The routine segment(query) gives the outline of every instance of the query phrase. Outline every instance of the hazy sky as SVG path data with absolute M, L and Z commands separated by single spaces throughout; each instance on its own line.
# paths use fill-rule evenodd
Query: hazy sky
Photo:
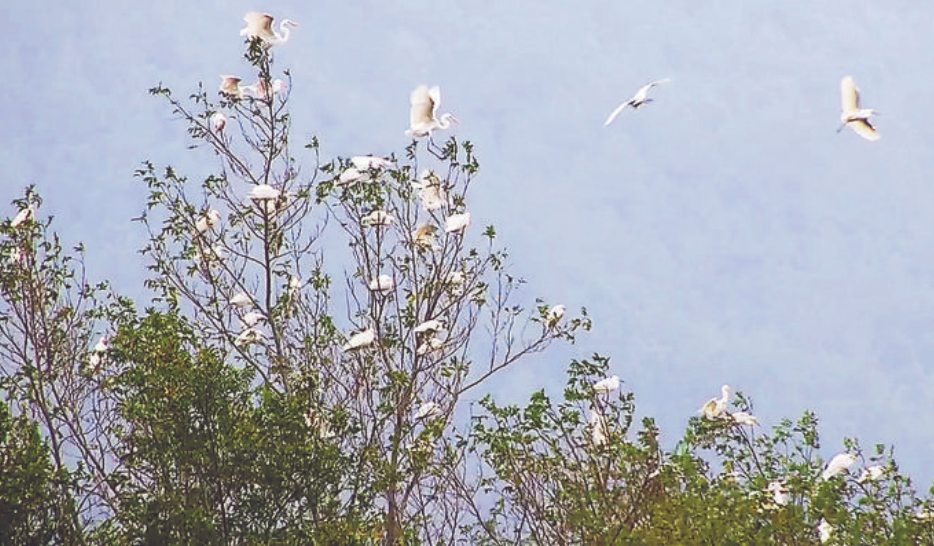
M 185 128 L 147 89 L 161 82 L 183 97 L 201 81 L 213 92 L 221 74 L 247 72 L 240 32 L 243 13 L 255 9 L 300 22 L 289 43 L 276 51 L 277 67 L 292 71 L 292 109 L 296 139 L 318 134 L 324 157 L 403 153 L 410 89 L 422 83 L 442 86 L 442 109 L 462 120 L 456 134 L 475 143 L 482 167 L 469 203 L 475 226 L 494 224 L 513 259 L 513 271 L 529 281 L 523 297 L 588 307 L 597 327 L 574 347 L 522 363 L 496 389 L 516 400 L 545 385 L 557 398 L 568 358 L 604 353 L 637 396 L 638 412 L 657 417 L 670 449 L 690 416 L 726 382 L 751 396 L 766 427 L 813 408 L 822 419 L 824 458 L 840 450 L 843 435 L 896 446 L 897 459 L 926 489 L 934 472 L 927 458 L 934 450 L 934 199 L 934 110 L 934 4 L 915 0 L 735 1 L 588 2 L 531 1 L 281 2 L 97 2 L 93 10 L 66 3 L 37 0 L 5 6 L 5 104 L 0 125 L 0 201 L 9 203 L 26 184 L 37 183 L 68 242 L 85 241 L 91 276 L 114 279 L 121 292 L 141 295 L 143 229 L 128 221 L 143 209 L 144 188 L 131 174 L 143 159 L 172 164 L 197 178 L 217 166 L 209 152 L 190 153 Z M 865 106 L 877 109 L 881 141 L 867 142 L 848 130 L 837 135 L 840 77 L 854 76 Z M 673 82 L 652 91 L 656 101 L 603 127 L 608 112 L 643 84 L 666 76 Z

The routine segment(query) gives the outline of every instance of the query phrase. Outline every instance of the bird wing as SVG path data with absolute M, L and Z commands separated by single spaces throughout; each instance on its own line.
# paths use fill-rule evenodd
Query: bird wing
M 649 84 L 650 87 L 669 83 L 671 80 L 671 78 L 665 78 L 658 80 L 654 81 Z
M 432 102 L 432 106 L 431 115 L 433 119 L 437 117 L 437 112 L 440 105 L 441 99 L 440 90 L 439 86 L 434 86 L 428 90 L 428 94 Z
M 434 101 L 431 96 L 431 92 L 427 86 L 421 85 L 411 92 L 410 99 L 411 104 L 410 121 L 410 125 L 413 129 L 432 121 L 434 108 Z
M 848 112 L 856 110 L 859 108 L 859 103 L 858 90 L 852 77 L 847 76 L 842 79 L 840 84 L 841 96 L 841 107 L 843 112 Z
M 880 136 L 873 126 L 868 122 L 870 121 L 861 119 L 849 122 L 846 124 L 850 127 L 859 135 L 864 138 L 871 141 L 876 141 L 880 139 Z
M 255 12 L 249 12 L 244 16 L 244 20 L 248 25 L 241 31 L 241 35 L 254 36 L 258 36 L 264 39 L 269 39 L 275 36 L 272 27 L 274 19 L 270 14 Z
M 631 100 L 627 100 L 618 106 L 610 115 L 605 122 L 605 127 L 612 123 L 615 119 L 625 108 L 631 104 Z

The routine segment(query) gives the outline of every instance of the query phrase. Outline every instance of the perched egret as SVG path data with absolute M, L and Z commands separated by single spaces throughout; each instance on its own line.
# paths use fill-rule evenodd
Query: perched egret
M 840 117 L 842 124 L 836 132 L 840 132 L 845 126 L 850 126 L 857 134 L 866 139 L 872 141 L 878 140 L 880 136 L 870 122 L 870 118 L 878 113 L 871 109 L 860 108 L 859 103 L 859 90 L 856 86 L 852 77 L 847 76 L 842 79 L 840 84 L 842 113 Z
M 774 504 L 781 506 L 786 506 L 790 500 L 790 494 L 785 486 L 784 482 L 776 480 L 769 483 L 766 490 L 773 495 Z
M 266 337 L 265 333 L 254 327 L 250 327 L 241 331 L 241 332 L 234 341 L 235 346 L 245 346 L 254 343 L 262 342 Z
M 413 332 L 417 334 L 426 333 L 434 333 L 439 331 L 444 328 L 444 323 L 437 319 L 432 319 L 421 323 L 414 328 Z
M 375 210 L 361 218 L 361 224 L 363 227 L 382 226 L 390 226 L 395 220 L 394 216 L 383 210 Z
M 265 320 L 265 316 L 261 312 L 257 311 L 250 311 L 242 316 L 240 319 L 241 329 L 248 329 L 254 327 L 261 321 Z
M 239 292 L 232 297 L 228 300 L 228 304 L 233 307 L 239 308 L 243 308 L 251 306 L 253 302 L 252 298 L 248 294 L 244 292 Z
M 229 75 L 220 75 L 222 81 L 219 88 L 220 92 L 235 98 L 241 98 L 241 85 L 240 87 L 241 78 Z
M 391 169 L 395 167 L 394 162 L 386 158 L 375 156 L 355 156 L 351 158 L 351 162 L 358 171 L 366 171 L 372 169 Z
M 433 419 L 443 414 L 443 408 L 437 403 L 433 401 L 429 401 L 420 405 L 420 406 L 414 416 L 414 420 L 427 419 Z
M 293 296 L 297 294 L 300 290 L 303 285 L 303 281 L 299 277 L 291 276 L 289 281 L 288 288 L 288 292 Z
M 653 87 L 660 84 L 664 84 L 670 82 L 670 77 L 665 79 L 654 81 L 641 87 L 634 96 L 621 104 L 612 112 L 605 122 L 605 126 L 611 124 L 620 113 L 627 107 L 631 107 L 637 109 L 649 102 L 654 100 L 647 97 L 648 91 Z
M 886 468 L 881 465 L 875 465 L 865 468 L 857 480 L 858 483 L 864 483 L 868 481 L 873 481 L 877 480 L 883 476 L 886 472 Z
M 215 113 L 211 115 L 210 120 L 212 128 L 215 133 L 222 133 L 226 127 L 227 121 L 227 117 L 223 114 L 219 112 L 215 112 Z
M 700 411 L 709 420 L 720 419 L 725 417 L 729 399 L 732 388 L 728 385 L 723 385 L 721 388 L 721 396 L 719 399 L 713 398 L 703 405 Z
M 437 113 L 440 103 L 440 88 L 436 86 L 430 88 L 422 84 L 411 92 L 410 99 L 411 104 L 410 119 L 410 129 L 406 131 L 406 135 L 418 138 L 427 136 L 431 138 L 433 131 L 440 129 L 447 129 L 452 121 L 457 124 L 458 120 L 451 114 L 447 112 L 438 118 Z
M 450 201 L 446 192 L 442 187 L 441 180 L 434 172 L 429 169 L 424 169 L 420 174 L 418 180 L 412 181 L 412 186 L 419 190 L 419 198 L 423 207 L 428 211 L 438 210 Z
M 279 26 L 279 32 L 275 31 L 273 25 L 274 19 L 270 14 L 255 12 L 249 12 L 244 17 L 246 25 L 240 32 L 240 36 L 244 36 L 249 39 L 260 38 L 269 46 L 281 45 L 287 42 L 290 36 L 291 28 L 298 27 L 298 24 L 288 19 L 284 19 Z
M 545 326 L 551 329 L 555 328 L 563 317 L 566 311 L 566 306 L 560 304 L 552 307 L 547 311 L 545 318 Z
M 593 409 L 589 409 L 588 421 L 591 427 L 591 438 L 593 445 L 598 447 L 606 444 L 608 428 L 606 417 Z
M 195 227 L 198 234 L 201 234 L 209 230 L 212 230 L 221 221 L 221 213 L 215 209 L 212 209 L 200 217 L 199 217 L 195 224 Z
M 602 393 L 607 394 L 616 390 L 619 389 L 621 381 L 618 375 L 614 375 L 612 376 L 601 380 L 593 384 L 593 390 L 598 394 Z
M 100 366 L 106 357 L 106 354 L 109 350 L 109 339 L 106 335 L 102 335 L 96 343 L 89 357 L 89 362 L 94 368 L 94 374 L 98 373 L 100 370 Z
M 425 341 L 420 342 L 417 347 L 416 352 L 417 355 L 422 356 L 434 351 L 441 349 L 444 345 L 444 342 L 437 337 L 433 336 Z
M 753 426 L 758 426 L 759 424 L 758 419 L 746 412 L 740 411 L 732 414 L 731 416 L 734 422 L 740 425 Z
M 347 352 L 367 347 L 375 342 L 376 338 L 376 333 L 373 328 L 369 328 L 361 332 L 355 334 L 350 337 L 348 341 L 343 347 L 343 351 Z
M 420 248 L 431 250 L 439 250 L 435 240 L 435 235 L 437 232 L 437 226 L 430 224 L 424 224 L 415 229 L 412 234 L 415 245 Z
M 460 271 L 453 271 L 444 277 L 444 284 L 449 285 L 453 285 L 455 286 L 465 283 L 466 277 L 464 273 Z
M 824 519 L 821 520 L 817 527 L 818 532 L 821 543 L 827 542 L 831 537 L 834 530 L 833 526 Z
M 281 191 L 267 184 L 259 184 L 254 186 L 248 194 L 248 198 L 259 201 L 268 200 L 277 200 L 281 194 Z
M 11 228 L 16 228 L 28 221 L 32 221 L 35 215 L 34 211 L 32 207 L 26 207 L 18 212 L 16 216 L 12 219 L 11 224 Z
M 828 480 L 845 471 L 847 471 L 850 466 L 856 462 L 857 455 L 845 452 L 834 456 L 828 464 L 822 474 L 822 480 Z
M 448 233 L 453 233 L 460 232 L 470 225 L 470 221 L 471 217 L 469 212 L 464 212 L 466 213 L 454 214 L 446 219 L 445 231 Z
M 394 279 L 388 275 L 382 274 L 371 280 L 368 286 L 371 291 L 379 293 L 384 296 L 389 294 L 395 286 Z
M 285 81 L 276 78 L 268 88 L 265 81 L 261 80 L 254 84 L 240 87 L 240 91 L 243 96 L 249 97 L 260 100 L 269 100 L 280 93 L 288 89 L 288 85 Z

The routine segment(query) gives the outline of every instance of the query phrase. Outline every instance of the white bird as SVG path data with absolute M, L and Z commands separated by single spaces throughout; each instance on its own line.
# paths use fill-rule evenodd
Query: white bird
M 412 187 L 419 189 L 419 198 L 423 207 L 428 211 L 438 210 L 443 207 L 445 203 L 449 201 L 447 193 L 442 187 L 439 177 L 433 171 L 425 169 L 421 172 L 418 180 L 412 182 Z
M 631 107 L 637 109 L 649 102 L 654 100 L 647 97 L 648 91 L 654 86 L 671 82 L 670 77 L 665 79 L 654 81 L 638 89 L 634 96 L 621 104 L 610 114 L 605 123 L 605 127 L 611 124 L 620 113 L 627 107 Z
M 834 456 L 828 464 L 822 474 L 822 479 L 827 480 L 845 471 L 847 471 L 850 466 L 856 462 L 857 455 L 845 452 Z
M 721 388 L 721 398 L 713 398 L 703 405 L 700 411 L 707 419 L 711 420 L 723 418 L 726 414 L 730 394 L 732 390 L 729 385 L 723 385 Z
M 227 122 L 227 117 L 223 114 L 219 112 L 215 112 L 215 113 L 211 115 L 210 120 L 212 128 L 215 133 L 219 133 L 223 132 L 226 126 Z
M 244 17 L 246 25 L 240 32 L 240 36 L 244 36 L 249 39 L 260 38 L 269 46 L 280 45 L 286 43 L 290 36 L 291 28 L 298 27 L 298 24 L 288 19 L 284 19 L 279 26 L 279 32 L 276 32 L 273 27 L 274 18 L 268 13 L 249 12 Z
M 833 526 L 828 523 L 825 519 L 821 519 L 820 523 L 818 525 L 817 529 L 819 533 L 819 536 L 821 543 L 827 542 L 830 538 L 834 530 Z
M 443 409 L 440 405 L 433 401 L 429 401 L 420 405 L 414 417 L 415 420 L 424 419 L 433 419 L 443 414 Z
M 606 417 L 593 409 L 589 409 L 588 421 L 591 427 L 591 438 L 593 445 L 598 447 L 606 444 L 607 440 L 607 435 L 608 429 Z
M 740 425 L 753 426 L 758 426 L 759 424 L 758 419 L 746 412 L 740 411 L 732 414 L 731 416 L 734 422 Z
M 371 291 L 378 292 L 382 295 L 387 295 L 395 286 L 394 279 L 388 275 L 382 274 L 371 280 L 368 286 Z
M 374 343 L 376 339 L 376 333 L 373 328 L 369 328 L 361 332 L 355 334 L 351 336 L 347 343 L 343 346 L 342 350 L 346 352 L 364 348 Z
M 94 372 L 95 374 L 99 372 L 99 367 L 106 357 L 106 354 L 109 350 L 109 339 L 106 335 L 102 335 L 96 343 L 89 357 L 89 364 L 94 367 Z
M 549 328 L 555 328 L 565 314 L 567 306 L 559 304 L 552 307 L 547 311 L 545 318 L 545 325 Z
M 858 483 L 863 483 L 867 481 L 873 481 L 877 480 L 883 476 L 886 472 L 886 468 L 881 465 L 875 465 L 865 468 L 857 480 Z
M 239 292 L 232 297 L 228 300 L 228 304 L 233 307 L 240 308 L 244 308 L 252 305 L 253 303 L 252 299 L 247 293 L 243 292 Z
M 852 77 L 847 76 L 842 79 L 840 84 L 842 113 L 840 117 L 842 124 L 836 132 L 840 132 L 845 126 L 849 126 L 859 135 L 868 140 L 873 141 L 879 140 L 880 136 L 870 122 L 870 118 L 878 113 L 871 109 L 860 108 L 859 103 L 859 90 L 856 86 Z
M 413 231 L 412 235 L 415 245 L 420 248 L 434 251 L 440 249 L 435 240 L 435 235 L 437 232 L 437 226 L 430 224 L 424 224 Z
M 618 375 L 615 375 L 601 380 L 593 384 L 593 390 L 598 394 L 602 393 L 606 394 L 619 389 L 621 381 Z
M 423 341 L 418 344 L 416 351 L 416 355 L 422 356 L 429 353 L 440 349 L 444 346 L 444 342 L 436 336 L 432 336 L 431 338 L 426 341 Z
M 32 207 L 27 207 L 20 210 L 15 217 L 11 220 L 11 227 L 16 228 L 28 221 L 33 220 L 34 216 L 34 211 Z
M 200 234 L 212 229 L 221 221 L 221 213 L 215 209 L 212 209 L 200 217 L 199 217 L 195 224 L 196 231 Z
M 410 129 L 406 131 L 406 135 L 418 138 L 427 136 L 431 138 L 433 131 L 440 129 L 447 129 L 452 121 L 457 124 L 458 120 L 451 114 L 447 112 L 438 118 L 437 113 L 440 103 L 440 88 L 436 86 L 429 88 L 422 84 L 412 91 L 410 98 L 411 107 L 410 116 Z
M 241 98 L 241 78 L 229 75 L 220 75 L 222 81 L 219 88 L 220 92 L 235 98 Z
M 382 157 L 374 156 L 355 156 L 351 158 L 351 162 L 358 171 L 366 171 L 372 169 L 391 169 L 395 167 L 395 163 L 390 160 Z
M 432 319 L 421 323 L 413 329 L 413 332 L 417 334 L 426 333 L 434 333 L 439 331 L 444 328 L 443 322 L 437 319 Z
M 790 500 L 790 495 L 784 483 L 781 481 L 776 480 L 769 483 L 767 487 L 767 491 L 772 494 L 774 503 L 779 506 L 786 506 Z
M 245 86 L 240 86 L 240 92 L 242 96 L 249 97 L 260 100 L 270 100 L 271 98 L 288 89 L 288 84 L 284 81 L 278 78 L 271 82 L 271 94 L 264 80 L 261 80 L 254 84 Z
M 240 320 L 241 329 L 245 330 L 251 328 L 255 326 L 261 321 L 265 320 L 265 316 L 261 312 L 255 311 L 250 311 L 242 316 L 239 320 Z
M 250 327 L 241 331 L 241 332 L 234 341 L 235 346 L 243 346 L 263 341 L 266 336 L 264 332 L 254 327 Z
M 471 217 L 469 212 L 464 212 L 466 213 L 454 214 L 448 217 L 447 216 L 445 230 L 448 233 L 453 233 L 462 231 L 469 226 Z
M 254 185 L 248 195 L 248 198 L 261 201 L 266 200 L 273 200 L 278 199 L 281 193 L 279 190 L 267 184 Z
M 383 210 L 375 210 L 360 219 L 362 227 L 381 226 L 390 226 L 395 220 L 394 216 Z

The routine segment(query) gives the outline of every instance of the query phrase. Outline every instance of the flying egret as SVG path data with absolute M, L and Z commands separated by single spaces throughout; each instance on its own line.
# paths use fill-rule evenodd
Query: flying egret
M 443 414 L 443 408 L 437 403 L 433 401 L 428 401 L 421 404 L 414 416 L 414 420 L 427 419 L 433 419 Z
M 395 220 L 394 216 L 383 210 L 375 210 L 361 218 L 361 224 L 363 227 L 382 226 L 390 226 Z
M 212 209 L 200 217 L 199 217 L 195 224 L 195 227 L 198 234 L 201 234 L 209 230 L 212 230 L 221 221 L 221 213 L 215 209 Z
M 868 140 L 873 141 L 879 140 L 880 136 L 870 122 L 870 118 L 878 113 L 871 109 L 860 108 L 859 103 L 859 90 L 856 86 L 852 77 L 846 76 L 841 81 L 840 86 L 842 111 L 840 117 L 842 124 L 837 130 L 838 133 L 846 126 L 850 126 L 857 134 Z
M 616 390 L 619 389 L 621 381 L 618 375 L 615 375 L 601 380 L 593 384 L 593 389 L 595 393 L 600 394 L 600 393 L 607 394 Z
M 240 308 L 250 307 L 253 303 L 252 298 L 245 292 L 239 292 L 232 297 L 228 300 L 228 304 L 233 307 Z
M 268 200 L 273 200 L 278 199 L 281 194 L 281 191 L 267 184 L 254 185 L 248 195 L 248 198 L 259 201 Z
M 886 472 L 886 468 L 881 465 L 874 465 L 869 467 L 865 468 L 857 480 L 858 483 L 864 483 L 868 481 L 875 481 L 882 477 Z
M 827 480 L 845 471 L 847 471 L 850 466 L 855 463 L 857 456 L 847 452 L 843 452 L 834 456 L 828 464 L 822 474 L 822 479 Z
M 212 128 L 215 133 L 222 133 L 226 126 L 227 122 L 227 118 L 224 114 L 219 112 L 216 112 L 210 116 L 210 120 Z
M 260 38 L 269 46 L 281 45 L 287 42 L 290 36 L 291 28 L 298 27 L 298 24 L 288 19 L 282 20 L 279 26 L 279 32 L 275 31 L 273 26 L 274 18 L 269 13 L 249 12 L 244 17 L 246 25 L 240 32 L 240 36 L 244 36 L 249 39 Z
M 769 483 L 766 490 L 773 495 L 774 504 L 781 506 L 786 506 L 790 500 L 790 495 L 783 481 L 776 480 Z
M 759 424 L 758 419 L 746 412 L 741 411 L 731 414 L 733 421 L 740 425 L 753 426 L 758 426 Z
M 560 304 L 552 307 L 547 311 L 545 318 L 545 325 L 551 329 L 555 328 L 563 317 L 566 311 L 566 306 Z
M 444 345 L 444 342 L 436 336 L 432 336 L 432 337 L 425 341 L 420 342 L 417 347 L 416 352 L 417 355 L 422 356 L 434 351 L 441 349 Z
M 833 526 L 824 519 L 821 520 L 817 527 L 818 532 L 821 543 L 827 542 L 831 537 L 834 530 Z
M 410 129 L 406 130 L 406 135 L 418 138 L 428 136 L 430 140 L 433 132 L 438 129 L 447 129 L 451 122 L 458 123 L 457 118 L 447 112 L 438 118 L 437 113 L 440 103 L 440 88 L 436 86 L 430 88 L 425 85 L 421 85 L 411 92 L 410 99 L 411 106 L 410 115 Z
M 729 385 L 723 385 L 721 388 L 721 396 L 719 399 L 713 398 L 703 405 L 700 411 L 709 420 L 720 419 L 725 417 L 730 394 L 732 390 Z
M 388 275 L 382 274 L 371 280 L 368 286 L 371 291 L 379 293 L 384 296 L 389 294 L 395 286 L 394 279 Z
M 446 218 L 445 232 L 452 233 L 460 232 L 470 225 L 470 221 L 471 217 L 469 212 L 464 212 L 466 213 L 454 214 Z
M 627 107 L 631 107 L 637 109 L 649 102 L 654 100 L 647 97 L 648 91 L 654 86 L 671 82 L 670 78 L 666 78 L 661 80 L 657 80 L 645 85 L 637 90 L 634 96 L 621 104 L 612 112 L 605 122 L 605 126 L 611 124 L 620 113 Z
M 242 80 L 238 77 L 230 75 L 220 75 L 222 81 L 218 90 L 222 93 L 238 99 L 242 96 L 240 83 Z
M 376 333 L 372 327 L 355 334 L 350 337 L 347 343 L 343 346 L 342 350 L 346 352 L 364 348 L 374 343 L 376 339 Z
M 435 240 L 435 235 L 437 232 L 437 226 L 430 224 L 424 224 L 412 232 L 414 242 L 417 247 L 434 251 L 440 249 Z
M 11 227 L 16 228 L 28 221 L 32 221 L 35 215 L 34 211 L 32 207 L 27 207 L 20 210 L 15 217 L 11 220 Z

